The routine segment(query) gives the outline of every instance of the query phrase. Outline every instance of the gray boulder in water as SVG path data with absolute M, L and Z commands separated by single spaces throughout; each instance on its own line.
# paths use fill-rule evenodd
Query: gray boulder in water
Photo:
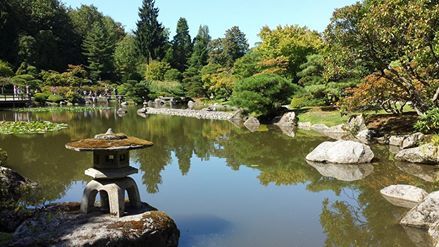
M 424 200 L 424 198 L 429 194 L 425 190 L 411 185 L 392 185 L 382 189 L 380 192 L 383 197 L 392 204 L 396 206 L 408 208 L 412 208 Z
M 405 226 L 415 227 L 428 230 L 429 229 L 439 222 L 439 191 L 431 193 L 427 196 L 426 196 L 424 200 L 415 207 L 410 210 L 402 219 L 400 223 Z
M 284 114 L 283 115 L 277 123 L 275 123 L 276 125 L 281 126 L 289 126 L 293 127 L 297 125 L 297 120 L 295 112 L 288 112 Z
M 439 162 L 439 147 L 433 144 L 427 144 L 414 148 L 404 149 L 397 153 L 396 158 L 398 160 L 410 162 L 415 163 L 434 164 L 438 164 Z
M 334 142 L 324 142 L 314 149 L 311 153 L 306 156 L 306 160 L 310 161 L 319 162 L 329 163 L 348 164 L 355 164 L 370 163 L 374 157 L 374 153 L 372 151 L 369 146 L 358 142 L 350 141 L 338 141 Z
M 252 132 L 256 131 L 260 126 L 260 122 L 258 121 L 259 120 L 253 117 L 249 117 L 244 123 L 244 126 Z

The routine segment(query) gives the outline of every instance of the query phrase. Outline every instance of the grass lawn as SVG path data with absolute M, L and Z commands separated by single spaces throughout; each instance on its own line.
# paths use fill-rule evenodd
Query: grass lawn
M 339 111 L 335 110 L 323 110 L 320 108 L 311 108 L 298 112 L 298 117 L 300 122 L 310 122 L 313 124 L 324 124 L 328 126 L 333 126 L 341 124 L 346 123 L 349 118 L 349 116 L 342 116 Z
M 415 112 L 410 108 L 405 109 L 404 115 L 389 114 L 381 110 L 379 111 L 355 112 L 342 116 L 338 110 L 331 108 L 312 107 L 296 111 L 300 122 L 310 122 L 313 124 L 324 124 L 328 126 L 333 126 L 346 123 L 352 115 L 364 114 L 368 123 L 368 127 L 372 129 L 378 129 L 388 133 L 410 133 L 414 131 L 413 127 L 418 118 Z

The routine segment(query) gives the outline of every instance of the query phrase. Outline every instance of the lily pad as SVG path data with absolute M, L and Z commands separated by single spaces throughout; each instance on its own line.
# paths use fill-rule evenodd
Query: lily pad
M 6 135 L 15 134 L 43 134 L 49 132 L 60 131 L 58 130 L 64 129 L 68 127 L 68 125 L 64 123 L 54 123 L 47 121 L 29 121 L 31 122 L 23 121 L 0 121 L 0 134 Z

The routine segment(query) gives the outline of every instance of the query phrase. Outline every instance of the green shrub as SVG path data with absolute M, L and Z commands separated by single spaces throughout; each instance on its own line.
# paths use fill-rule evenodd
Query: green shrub
M 145 79 L 148 80 L 162 80 L 166 79 L 164 77 L 166 72 L 171 69 L 171 68 L 170 64 L 166 62 L 156 61 L 154 60 L 149 63 L 149 65 L 147 65 L 145 73 Z
M 149 83 L 146 81 L 142 81 L 134 85 L 124 84 L 122 85 L 126 85 L 127 94 L 126 92 L 127 97 L 131 98 L 136 104 L 142 104 L 144 100 L 148 100 L 149 98 L 150 91 L 149 87 Z
M 150 94 L 150 98 L 156 98 L 160 96 L 170 96 L 168 97 L 184 96 L 184 93 L 183 88 L 181 83 L 174 81 L 153 81 L 149 83 Z
M 14 75 L 14 73 L 11 66 L 6 62 L 2 60 L 0 60 L 0 77 L 9 77 Z
M 439 131 L 439 108 L 433 108 L 422 115 L 415 125 L 415 129 L 424 133 L 438 133 Z
M 60 95 L 54 94 L 53 94 L 49 96 L 47 100 L 47 101 L 55 103 L 58 103 L 64 100 L 64 97 Z
M 46 92 L 41 92 L 43 93 L 35 93 L 34 95 L 34 99 L 36 102 L 44 104 L 48 99 L 50 94 Z
M 82 96 L 78 93 L 72 90 L 68 91 L 65 95 L 66 100 L 72 103 L 80 103 L 82 100 Z
M 267 116 L 273 114 L 284 104 L 288 103 L 289 99 L 293 92 L 298 91 L 298 86 L 293 84 L 286 79 L 278 75 L 270 74 L 260 74 L 238 81 L 236 84 L 231 99 L 232 104 L 239 107 L 256 116 Z
M 181 81 L 182 77 L 182 73 L 179 70 L 175 69 L 171 69 L 167 71 L 166 72 L 164 75 L 164 80 L 167 81 Z

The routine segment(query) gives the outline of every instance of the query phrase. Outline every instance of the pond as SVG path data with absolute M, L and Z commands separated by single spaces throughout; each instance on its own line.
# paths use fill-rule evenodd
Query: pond
M 155 145 L 149 149 L 131 151 L 131 165 L 140 169 L 139 173 L 132 176 L 138 183 L 142 200 L 168 213 L 176 222 L 181 232 L 180 246 L 413 246 L 423 242 L 415 232 L 401 227 L 397 222 L 407 210 L 392 206 L 380 196 L 379 190 L 391 184 L 400 183 L 416 185 L 430 192 L 434 189 L 438 171 L 433 168 L 399 163 L 392 160 L 393 156 L 387 147 L 380 146 L 372 147 L 378 159 L 373 165 L 361 166 L 322 166 L 306 164 L 304 157 L 326 138 L 313 132 L 298 131 L 294 138 L 284 135 L 276 126 L 262 127 L 255 133 L 225 121 L 213 121 L 167 116 L 150 116 L 143 118 L 137 115 L 134 109 L 130 109 L 127 115 L 119 117 L 114 110 L 101 110 L 93 112 L 22 113 L 0 112 L 0 120 L 45 120 L 68 123 L 70 128 L 51 134 L 27 136 L 0 135 L 0 147 L 9 153 L 8 165 L 23 175 L 39 183 L 45 191 L 38 199 L 39 204 L 80 200 L 84 186 L 91 179 L 83 173 L 92 164 L 91 154 L 69 151 L 63 146 L 69 141 L 89 137 L 110 129 L 153 141 Z

